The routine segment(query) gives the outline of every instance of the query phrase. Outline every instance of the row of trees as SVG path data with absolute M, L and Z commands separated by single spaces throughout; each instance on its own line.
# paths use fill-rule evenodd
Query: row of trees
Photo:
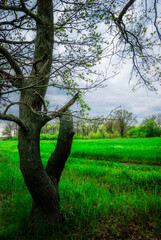
M 75 118 L 74 123 L 74 127 L 76 138 L 81 138 L 85 137 L 92 138 L 104 138 L 127 137 L 155 137 L 161 135 L 161 115 L 153 115 L 146 118 L 138 125 L 136 117 L 130 112 L 124 109 L 120 109 L 115 111 L 111 114 L 110 118 L 105 118 L 99 117 L 87 120 L 80 118 Z M 48 123 L 41 129 L 42 138 L 50 139 L 50 136 L 46 135 L 53 135 L 57 138 L 59 130 L 59 121 L 55 120 L 50 123 Z M 3 136 L 9 138 L 16 137 L 18 134 L 18 127 L 16 123 L 7 123 L 2 132 Z
M 74 126 L 76 137 L 102 138 L 106 138 L 127 137 L 153 137 L 160 136 L 161 134 L 161 115 L 155 116 L 157 115 L 153 115 L 146 118 L 139 124 L 138 123 L 136 118 L 133 113 L 126 111 L 128 110 L 122 109 L 120 109 L 113 112 L 110 117 L 107 118 L 99 117 L 89 120 L 83 120 L 80 118 L 75 118 L 74 121 Z M 48 124 L 43 127 L 42 132 L 42 133 L 47 134 L 56 134 L 58 131 L 59 127 L 59 123 L 55 121 L 51 124 Z

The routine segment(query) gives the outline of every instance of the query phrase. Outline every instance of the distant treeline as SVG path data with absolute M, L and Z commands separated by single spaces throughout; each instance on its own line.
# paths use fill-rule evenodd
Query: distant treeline
M 161 115 L 153 115 L 146 118 L 139 124 L 137 124 L 137 120 L 133 113 L 129 112 L 124 109 L 120 109 L 113 112 L 108 118 L 100 117 L 96 117 L 92 119 L 86 120 L 88 119 L 83 119 L 78 117 L 74 119 L 75 136 L 74 137 L 75 139 L 86 138 L 111 138 L 126 137 L 134 138 L 157 137 L 161 137 Z M 40 137 L 41 140 L 53 140 L 57 139 L 59 130 L 59 122 L 60 121 L 56 120 L 46 124 L 42 129 Z M 7 123 L 2 133 L 5 138 L 13 139 L 17 139 L 18 131 L 17 125 L 13 123 Z

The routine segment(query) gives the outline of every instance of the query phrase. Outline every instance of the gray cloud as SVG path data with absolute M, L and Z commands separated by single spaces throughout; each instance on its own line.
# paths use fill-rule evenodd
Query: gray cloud
M 146 89 L 142 87 L 135 91 L 132 90 L 132 86 L 133 82 L 128 85 L 129 77 L 129 69 L 127 66 L 119 75 L 108 82 L 106 87 L 93 92 L 94 93 L 88 93 L 85 98 L 87 102 L 92 109 L 91 114 L 94 115 L 102 115 L 107 116 L 110 112 L 112 110 L 117 107 L 121 105 L 121 107 L 131 112 L 133 112 L 139 121 L 140 122 L 144 118 L 148 116 L 153 114 L 157 114 L 161 113 L 161 107 L 160 103 L 161 99 L 161 89 L 158 83 L 158 90 L 157 94 Z

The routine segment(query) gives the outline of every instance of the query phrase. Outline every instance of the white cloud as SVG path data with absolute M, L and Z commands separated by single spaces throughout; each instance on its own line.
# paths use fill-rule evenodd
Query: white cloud
M 137 117 L 139 121 L 148 116 L 153 114 L 157 114 L 161 113 L 160 101 L 161 99 L 161 90 L 159 87 L 158 93 L 151 92 L 143 87 L 133 92 L 131 86 L 133 82 L 129 85 L 128 83 L 129 79 L 129 75 L 130 65 L 126 65 L 122 70 L 121 74 L 111 80 L 107 83 L 107 87 L 97 90 L 92 93 L 88 93 L 85 98 L 90 107 L 92 107 L 91 115 L 102 115 L 107 116 L 111 110 L 121 105 L 121 107 L 129 111 L 134 113 Z

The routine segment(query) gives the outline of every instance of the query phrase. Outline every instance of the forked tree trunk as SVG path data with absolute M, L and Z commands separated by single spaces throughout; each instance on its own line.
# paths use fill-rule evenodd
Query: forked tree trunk
M 57 145 L 47 164 L 46 171 L 53 181 L 54 183 L 55 181 L 58 183 L 60 179 L 61 174 L 64 168 L 65 163 L 70 153 L 73 137 L 74 133 L 73 120 L 71 114 L 71 113 L 69 110 L 65 112 L 65 114 L 60 117 L 60 123 L 59 134 L 57 142 Z
M 24 134 L 21 129 L 19 132 L 19 144 L 20 164 L 20 168 L 29 191 L 33 199 L 33 204 L 30 217 L 30 226 L 35 226 L 38 222 L 45 223 L 59 223 L 62 221 L 62 217 L 60 211 L 59 197 L 58 186 L 59 180 L 64 167 L 66 161 L 70 153 L 73 136 L 74 134 L 72 117 L 70 116 L 68 111 L 68 113 L 60 118 L 60 130 L 56 148 L 54 152 L 49 159 L 46 170 L 44 168 L 41 161 L 40 152 L 39 137 L 40 133 L 40 129 L 39 125 L 37 121 L 31 124 L 31 128 L 27 134 Z

